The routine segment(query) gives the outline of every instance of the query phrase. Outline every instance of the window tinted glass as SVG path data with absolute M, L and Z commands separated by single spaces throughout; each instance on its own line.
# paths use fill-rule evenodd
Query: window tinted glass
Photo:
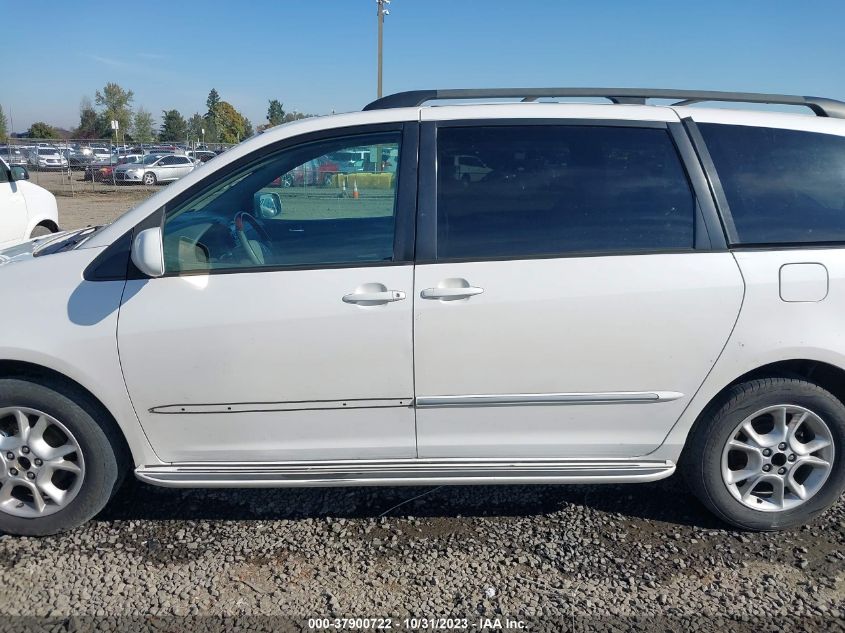
M 215 178 L 215 185 L 187 203 L 167 213 L 164 228 L 165 263 L 168 272 L 272 266 L 303 266 L 387 262 L 393 259 L 397 180 L 395 169 L 400 143 L 400 133 L 382 133 L 375 135 L 348 137 L 296 147 L 265 157 L 235 173 Z M 371 156 L 381 155 L 386 159 L 381 162 L 334 160 L 334 153 L 356 150 L 364 147 Z
M 558 126 L 443 127 L 438 130 L 438 258 L 528 257 L 590 251 L 638 251 L 693 248 L 694 199 L 672 140 L 666 130 L 626 127 Z
M 845 240 L 845 137 L 816 133 L 759 127 L 712 124 L 699 124 L 724 190 L 740 243 L 782 243 L 840 241 Z

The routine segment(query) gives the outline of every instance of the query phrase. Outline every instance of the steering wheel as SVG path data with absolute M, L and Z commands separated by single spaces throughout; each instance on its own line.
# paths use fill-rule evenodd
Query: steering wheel
M 265 254 L 273 256 L 272 242 L 269 235 L 265 229 L 254 216 L 246 212 L 240 212 L 235 215 L 234 220 L 235 231 L 240 245 L 254 265 L 263 266 L 267 264 Z M 245 235 L 245 223 L 249 223 L 255 230 L 259 237 L 258 241 L 252 241 Z

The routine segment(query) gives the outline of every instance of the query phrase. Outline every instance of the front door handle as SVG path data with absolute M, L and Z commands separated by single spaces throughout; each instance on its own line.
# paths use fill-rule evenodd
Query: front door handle
M 404 300 L 406 296 L 405 292 L 394 290 L 385 290 L 383 291 L 364 291 L 347 294 L 342 297 L 343 302 L 347 303 L 363 305 L 378 305 L 397 301 Z
M 468 286 L 466 287 L 446 287 L 426 288 L 421 291 L 421 298 L 426 299 L 453 300 L 462 299 L 481 294 L 484 292 L 484 288 Z

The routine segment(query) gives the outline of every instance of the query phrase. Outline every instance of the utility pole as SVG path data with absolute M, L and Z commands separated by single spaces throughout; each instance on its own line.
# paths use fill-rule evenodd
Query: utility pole
M 389 11 L 385 6 L 390 4 L 390 0 L 376 0 L 377 6 L 378 36 L 377 71 L 377 97 L 382 98 L 382 70 L 383 48 L 383 32 L 384 16 L 389 15 Z

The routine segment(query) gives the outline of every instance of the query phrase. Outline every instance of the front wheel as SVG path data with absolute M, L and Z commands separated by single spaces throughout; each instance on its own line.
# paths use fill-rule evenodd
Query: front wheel
M 0 379 L 0 530 L 12 534 L 38 536 L 53 534 L 82 524 L 98 513 L 106 504 L 119 481 L 122 470 L 118 438 L 105 420 L 100 420 L 96 409 L 85 397 L 62 385 L 50 386 L 22 378 Z
M 744 529 L 768 531 L 791 528 L 807 522 L 833 504 L 845 488 L 845 461 L 843 457 L 845 442 L 845 405 L 827 391 L 808 381 L 789 378 L 770 378 L 751 381 L 733 386 L 726 393 L 697 424 L 690 437 L 680 466 L 692 490 L 707 507 L 725 521 Z
M 156 176 L 153 172 L 148 172 L 143 175 L 143 184 L 148 186 L 152 186 L 156 184 L 157 180 Z

